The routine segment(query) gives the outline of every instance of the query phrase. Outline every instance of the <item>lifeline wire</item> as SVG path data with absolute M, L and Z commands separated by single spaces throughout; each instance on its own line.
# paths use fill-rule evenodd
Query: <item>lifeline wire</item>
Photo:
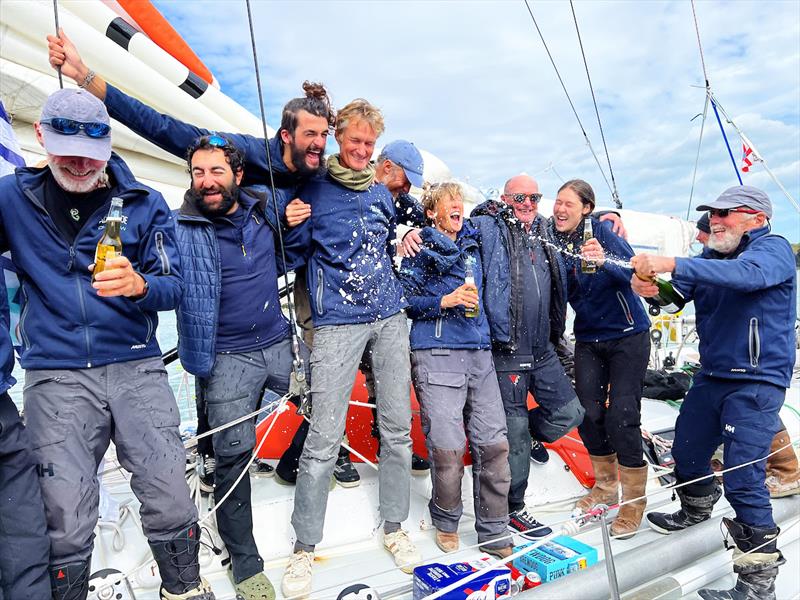
M 580 48 L 591 93 L 598 124 L 605 153 L 609 169 L 611 180 L 613 187 L 612 196 L 618 210 L 622 208 L 622 203 L 619 197 L 614 175 L 606 142 L 593 87 L 579 29 L 573 2 L 570 0 L 570 5 L 572 13 Z
M 53 0 L 53 5 L 55 25 L 55 35 L 58 36 L 60 27 L 59 23 L 58 8 L 58 4 L 57 0 Z M 60 89 L 64 89 L 61 67 L 57 67 L 57 71 Z
M 613 195 L 614 191 L 593 148 L 591 143 L 569 94 L 562 78 L 543 36 L 541 31 L 529 5 L 528 0 L 524 0 L 528 12 L 537 31 L 564 92 L 575 116 L 585 140 L 609 190 Z

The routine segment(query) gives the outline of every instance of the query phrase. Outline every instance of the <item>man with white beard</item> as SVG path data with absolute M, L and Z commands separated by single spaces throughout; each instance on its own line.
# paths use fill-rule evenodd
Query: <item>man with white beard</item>
M 710 458 L 721 443 L 724 447 L 724 465 L 731 470 L 724 475 L 725 494 L 737 518 L 722 520 L 735 544 L 734 569 L 739 579 L 732 590 L 699 590 L 705 600 L 775 599 L 775 579 L 780 565 L 786 562 L 777 547 L 778 528 L 773 519 L 769 493 L 765 485 L 765 459 L 780 422 L 778 415 L 790 383 L 795 354 L 796 281 L 795 262 L 790 244 L 784 238 L 770 233 L 771 203 L 765 192 L 750 186 L 737 186 L 727 189 L 716 201 L 697 207 L 708 212 L 710 223 L 708 246 L 698 258 L 676 258 L 641 254 L 630 260 L 636 272 L 631 281 L 634 291 L 647 298 L 658 292 L 651 278 L 660 273 L 673 273 L 672 283 L 689 300 L 694 299 L 702 367 L 685 399 L 677 421 L 673 451 L 681 510 L 674 513 L 648 513 L 651 528 L 666 535 L 707 520 L 721 493 L 711 473 Z

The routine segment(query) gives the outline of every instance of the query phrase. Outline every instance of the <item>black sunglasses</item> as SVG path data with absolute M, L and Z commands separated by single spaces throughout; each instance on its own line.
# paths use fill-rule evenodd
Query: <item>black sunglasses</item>
M 55 131 L 63 135 L 77 135 L 82 129 L 89 138 L 103 138 L 108 136 L 111 130 L 108 124 L 96 122 L 82 122 L 66 118 L 54 118 L 41 121 L 41 123 L 47 125 Z
M 528 197 L 533 205 L 537 203 L 542 199 L 542 194 L 538 193 L 525 194 L 523 193 L 516 193 L 512 194 L 504 194 L 504 197 L 509 198 L 514 202 L 518 204 L 523 204 Z
M 743 207 L 738 208 L 722 209 L 709 209 L 708 212 L 709 218 L 716 216 L 720 218 L 724 218 L 728 217 L 730 213 L 759 214 L 760 211 Z

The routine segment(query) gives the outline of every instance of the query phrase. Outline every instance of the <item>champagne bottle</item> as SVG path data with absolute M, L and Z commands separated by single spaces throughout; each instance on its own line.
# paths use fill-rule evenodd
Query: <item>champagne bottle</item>
M 113 197 L 111 202 L 111 206 L 106 219 L 104 232 L 96 247 L 95 258 L 95 264 L 92 277 L 92 281 L 94 282 L 96 275 L 104 270 L 106 261 L 114 258 L 122 254 L 122 245 L 120 236 L 122 217 L 122 212 L 123 200 L 117 197 Z
M 465 261 L 465 284 L 473 289 L 477 292 L 477 288 L 475 284 L 474 271 L 474 257 L 467 257 Z M 477 305 L 473 308 L 465 308 L 465 316 L 469 318 L 475 318 L 479 316 L 479 305 Z
M 650 313 L 656 316 L 660 309 L 669 314 L 675 314 L 685 307 L 686 301 L 682 294 L 673 286 L 671 282 L 663 278 L 657 276 L 650 278 L 642 276 L 637 273 L 636 276 L 645 281 L 651 281 L 658 287 L 658 295 L 646 299 L 651 306 Z
M 583 244 L 594 237 L 591 218 L 588 216 L 584 219 Z M 581 272 L 587 274 L 592 274 L 596 273 L 596 265 L 595 261 L 582 258 L 581 261 Z

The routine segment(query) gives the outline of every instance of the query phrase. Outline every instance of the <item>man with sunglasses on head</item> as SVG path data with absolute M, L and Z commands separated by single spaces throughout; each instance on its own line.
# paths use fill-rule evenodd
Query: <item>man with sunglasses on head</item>
M 773 519 L 769 492 L 765 485 L 765 459 L 780 422 L 778 415 L 790 383 L 795 356 L 794 324 L 796 316 L 796 268 L 791 246 L 784 238 L 770 233 L 771 201 L 761 189 L 744 185 L 727 188 L 716 200 L 697 208 L 708 211 L 710 232 L 706 248 L 698 258 L 677 258 L 640 254 L 630 260 L 636 272 L 631 281 L 632 289 L 646 298 L 658 294 L 651 278 L 660 273 L 672 273 L 672 284 L 689 300 L 694 300 L 700 344 L 701 369 L 685 399 L 677 420 L 673 450 L 677 483 L 684 484 L 676 490 L 682 507 L 676 513 L 648 513 L 647 518 L 653 529 L 666 535 L 710 519 L 714 503 L 722 494 L 711 470 L 710 459 L 719 445 L 723 444 L 725 465 L 724 492 L 737 518 L 722 521 L 735 544 L 733 569 L 739 576 L 733 590 L 699 590 L 705 600 L 744 599 L 775 599 L 775 580 L 780 565 L 786 562 L 777 547 L 778 528 Z
M 119 463 L 131 473 L 131 487 L 141 504 L 141 521 L 162 579 L 160 597 L 165 600 L 211 600 L 215 596 L 199 573 L 197 512 L 184 477 L 186 458 L 179 432 L 179 413 L 154 335 L 158 311 L 175 309 L 184 288 L 170 210 L 159 193 L 137 182 L 125 163 L 111 151 L 109 116 L 103 104 L 83 90 L 63 90 L 53 93 L 45 102 L 40 121 L 34 124 L 36 136 L 47 152 L 47 167 L 21 169 L 0 181 L 0 253 L 9 249 L 20 278 L 23 307 L 19 326 L 23 347 L 20 362 L 26 371 L 23 397 L 28 429 L 40 478 L 50 540 L 50 576 L 54 600 L 83 600 L 88 595 L 93 533 L 98 517 L 99 489 L 96 473 L 110 442 L 114 442 Z M 92 281 L 92 263 L 112 198 L 123 200 L 121 228 L 122 255 L 106 260 L 105 269 Z

